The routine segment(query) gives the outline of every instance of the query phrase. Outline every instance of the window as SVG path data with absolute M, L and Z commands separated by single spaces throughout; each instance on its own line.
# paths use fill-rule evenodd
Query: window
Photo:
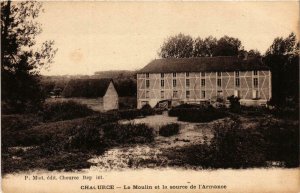
M 205 72 L 201 72 L 201 76 L 204 77 L 205 77 Z
M 222 98 L 223 96 L 223 91 L 217 91 L 217 96 L 218 98 Z
M 235 71 L 235 76 L 238 77 L 239 77 L 239 71 Z
M 221 87 L 221 79 L 217 79 L 217 86 Z
M 149 88 L 150 86 L 150 80 L 146 80 L 146 88 Z
M 164 96 L 164 91 L 161 91 L 161 97 L 163 100 Z
M 164 73 L 161 73 L 161 78 L 164 78 Z
M 173 91 L 173 98 L 177 98 L 178 96 L 178 92 L 177 91 Z
M 205 86 L 205 79 L 201 79 L 201 86 Z
M 149 91 L 146 91 L 146 98 L 149 98 Z
M 217 76 L 221 76 L 221 72 L 217 72 Z
M 186 72 L 186 77 L 189 77 L 189 72 Z
M 258 71 L 256 70 L 255 69 L 253 73 L 255 76 L 258 75 Z
M 240 86 L 240 80 L 241 79 L 237 78 L 235 80 L 235 86 L 238 87 Z
M 238 90 L 234 90 L 234 95 L 235 97 L 239 97 L 240 99 L 240 91 Z
M 254 99 L 258 99 L 259 98 L 258 93 L 258 91 L 257 90 L 253 90 L 252 93 L 253 100 Z
M 146 78 L 149 78 L 149 73 L 146 73 Z
M 189 87 L 190 85 L 190 79 L 186 79 L 186 87 Z
M 164 80 L 161 80 L 161 88 L 164 88 Z
M 173 77 L 176 77 L 176 73 L 173 73 Z
M 177 79 L 173 80 L 173 87 L 176 87 L 177 83 L 176 80 Z
M 188 91 L 190 90 L 186 91 L 186 98 L 189 99 L 190 97 L 190 91 Z
M 253 80 L 253 84 L 254 88 L 257 88 L 258 86 L 258 78 L 254 78 Z
M 201 94 L 201 98 L 205 98 L 205 91 L 202 91 Z

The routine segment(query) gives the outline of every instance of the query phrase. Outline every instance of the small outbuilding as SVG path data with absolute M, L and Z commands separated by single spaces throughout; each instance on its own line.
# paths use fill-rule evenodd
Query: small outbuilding
M 119 99 L 117 91 L 112 80 L 110 80 L 108 86 L 105 88 L 107 88 L 103 97 L 103 109 L 107 111 L 108 110 L 118 109 L 119 105 Z

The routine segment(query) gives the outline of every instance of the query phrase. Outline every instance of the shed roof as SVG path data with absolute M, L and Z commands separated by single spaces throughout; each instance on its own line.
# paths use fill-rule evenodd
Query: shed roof
M 156 59 L 152 61 L 137 73 L 161 73 L 184 72 L 203 72 L 224 71 L 237 71 L 260 70 L 269 70 L 269 67 L 264 64 L 263 63 L 260 58 L 254 58 L 252 57 L 247 59 L 243 59 L 233 56 L 224 56 L 220 57 L 204 57 L 182 58 L 174 58 Z

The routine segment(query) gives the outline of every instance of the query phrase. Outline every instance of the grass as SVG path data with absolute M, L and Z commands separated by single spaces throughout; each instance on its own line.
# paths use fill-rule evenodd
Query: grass
M 168 124 L 163 126 L 160 128 L 159 129 L 159 135 L 166 137 L 167 137 L 178 134 L 179 132 L 179 124 L 175 123 L 171 123 L 173 124 Z

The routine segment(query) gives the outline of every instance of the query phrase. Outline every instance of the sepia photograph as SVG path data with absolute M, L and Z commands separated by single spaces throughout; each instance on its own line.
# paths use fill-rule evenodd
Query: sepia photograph
M 2 0 L 1 5 L 1 187 L 2 193 L 128 192 L 180 192 L 281 193 L 296 193 L 300 191 L 299 144 L 299 70 L 300 38 L 299 1 L 82 1 L 20 1 Z

